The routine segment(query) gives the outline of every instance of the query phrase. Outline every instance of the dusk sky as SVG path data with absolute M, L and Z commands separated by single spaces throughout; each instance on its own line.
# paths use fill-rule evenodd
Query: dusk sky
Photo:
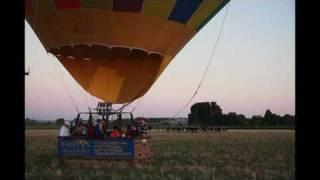
M 274 113 L 282 115 L 287 114 L 295 114 L 295 0 L 231 0 L 222 35 L 205 79 L 197 95 L 189 105 L 178 117 L 186 117 L 190 111 L 190 106 L 196 102 L 215 101 L 222 108 L 223 113 L 234 112 L 250 117 L 254 115 L 263 115 L 266 109 L 270 109 Z M 25 117 L 46 120 L 54 120 L 60 117 L 67 119 L 75 118 L 77 114 L 75 107 L 68 93 L 69 91 L 80 111 L 87 111 L 87 101 L 90 107 L 95 107 L 98 100 L 85 92 L 64 68 L 55 57 L 47 53 L 28 23 L 25 20 L 25 58 L 26 70 L 30 67 L 30 75 L 25 77 Z M 168 66 L 148 92 L 139 100 L 134 101 L 126 110 L 131 111 L 138 101 L 140 101 L 136 108 L 134 116 L 156 117 L 171 117 L 185 105 L 196 89 L 210 58 L 213 46 L 218 34 L 226 8 L 225 6 L 203 29 L 202 28 L 177 55 Z

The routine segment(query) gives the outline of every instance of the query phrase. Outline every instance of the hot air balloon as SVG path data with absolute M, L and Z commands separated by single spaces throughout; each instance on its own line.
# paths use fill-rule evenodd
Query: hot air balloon
M 229 2 L 229 0 L 26 0 L 26 19 L 47 51 L 55 56 L 63 65 L 72 76 L 88 93 L 105 101 L 119 104 L 133 101 L 146 93 L 176 55 L 197 32 Z
M 197 32 L 231 0 L 26 0 L 26 19 L 45 48 L 47 52 L 53 54 L 63 65 L 72 76 L 88 93 L 105 101 L 105 102 L 98 104 L 97 112 L 89 112 L 88 128 L 92 122 L 92 114 L 100 115 L 107 124 L 113 115 L 120 120 L 120 130 L 122 126 L 121 121 L 126 113 L 121 111 L 110 111 L 111 103 L 118 104 L 131 102 L 145 94 L 176 55 Z M 93 139 L 78 139 L 59 137 L 58 142 L 58 157 L 64 160 L 75 157 L 94 157 L 108 159 L 149 160 L 151 156 L 150 137 L 134 138 L 103 139 L 104 141 Z M 74 122 L 81 125 L 79 118 L 82 113 L 78 112 L 77 118 Z M 134 125 L 132 113 L 128 113 L 129 121 Z

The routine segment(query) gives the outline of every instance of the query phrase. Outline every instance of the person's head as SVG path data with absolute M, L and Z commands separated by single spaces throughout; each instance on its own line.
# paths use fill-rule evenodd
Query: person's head
M 64 122 L 64 126 L 69 128 L 70 126 L 70 122 L 65 120 Z
M 141 119 L 140 121 L 140 125 L 143 126 L 146 124 L 144 119 Z

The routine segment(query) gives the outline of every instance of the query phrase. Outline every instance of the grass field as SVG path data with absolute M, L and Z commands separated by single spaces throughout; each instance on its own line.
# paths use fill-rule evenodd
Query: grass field
M 151 132 L 153 144 L 152 143 L 153 159 L 150 165 L 138 166 L 134 168 L 121 163 L 111 162 L 111 166 L 101 166 L 98 164 L 88 167 L 84 167 L 64 166 L 59 164 L 56 155 L 56 142 L 57 130 L 26 130 L 26 149 L 25 153 L 26 171 L 25 175 L 27 179 L 126 179 L 210 179 L 295 179 L 295 142 L 294 130 L 232 130 L 225 133 L 201 133 L 197 134 L 187 133 L 179 133 Z

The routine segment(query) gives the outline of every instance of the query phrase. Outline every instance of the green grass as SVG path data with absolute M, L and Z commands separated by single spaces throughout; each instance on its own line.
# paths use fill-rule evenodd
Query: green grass
M 52 132 L 47 135 L 43 132 L 37 134 L 37 130 L 33 130 L 32 133 L 26 133 L 26 179 L 191 179 L 270 179 L 295 179 L 295 162 L 294 155 L 295 151 L 294 136 L 294 131 L 243 131 L 239 132 L 233 131 L 226 134 L 222 133 L 214 133 L 210 134 L 202 133 L 198 134 L 184 133 L 154 133 L 152 146 L 153 156 L 153 161 L 148 165 L 133 167 L 114 162 L 109 166 L 103 167 L 98 164 L 90 167 L 76 167 L 59 165 L 56 155 L 56 138 Z

